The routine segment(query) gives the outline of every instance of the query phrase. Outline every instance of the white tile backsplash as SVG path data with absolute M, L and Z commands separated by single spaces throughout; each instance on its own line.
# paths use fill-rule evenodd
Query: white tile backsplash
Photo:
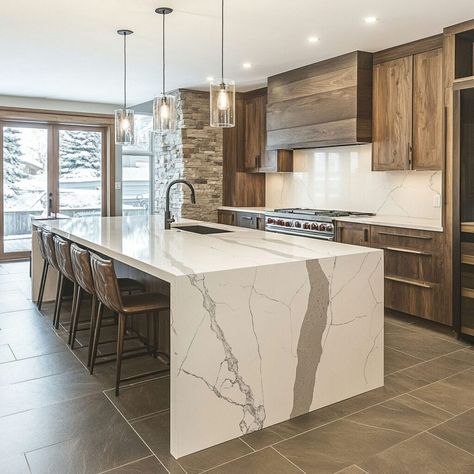
M 337 209 L 377 213 L 383 216 L 399 216 L 425 218 L 441 220 L 441 208 L 434 206 L 435 196 L 441 194 L 442 186 L 442 171 L 379 171 L 375 172 L 371 170 L 371 161 L 372 145 L 364 145 L 294 151 L 294 173 L 266 174 L 266 207 L 308 207 L 324 209 Z

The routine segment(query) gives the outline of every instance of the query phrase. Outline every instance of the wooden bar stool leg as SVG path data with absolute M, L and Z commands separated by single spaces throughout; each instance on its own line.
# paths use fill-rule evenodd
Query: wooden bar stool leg
M 62 297 L 64 282 L 64 278 L 63 276 L 60 272 L 58 275 L 57 289 L 56 294 L 55 309 L 53 319 L 53 326 L 57 329 L 59 328 L 59 324 L 60 314 L 62 303 Z
M 46 260 L 44 260 L 42 274 L 40 282 L 39 293 L 38 292 L 37 306 L 39 310 L 41 310 L 43 299 L 44 292 L 47 276 L 49 264 Z
M 93 342 L 96 323 L 97 314 L 98 310 L 98 303 L 96 295 L 92 295 L 91 307 L 90 330 L 89 341 L 87 366 L 90 367 L 91 363 L 91 359 Z
M 70 330 L 70 343 L 71 349 L 74 349 L 75 340 L 76 338 L 79 320 L 81 302 L 82 302 L 83 291 L 81 287 L 77 284 L 77 289 L 76 300 Z
M 98 307 L 97 316 L 95 323 L 94 333 L 93 346 L 91 352 L 91 360 L 89 370 L 92 375 L 95 364 L 97 353 L 98 345 L 100 337 L 100 333 L 104 306 L 102 302 L 100 302 Z
M 115 395 L 118 396 L 119 394 L 119 390 L 121 375 L 121 368 L 124 340 L 126 329 L 126 314 L 119 314 L 118 327 L 117 349 L 116 364 L 116 378 Z

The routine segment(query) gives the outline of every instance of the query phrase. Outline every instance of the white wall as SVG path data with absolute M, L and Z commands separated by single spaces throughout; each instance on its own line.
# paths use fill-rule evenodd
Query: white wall
M 441 209 L 433 206 L 434 195 L 441 195 L 442 185 L 442 173 L 438 171 L 403 171 L 375 172 L 371 171 L 371 145 L 366 145 L 295 151 L 293 173 L 266 174 L 266 207 L 304 207 L 372 212 L 387 216 L 396 216 L 419 217 L 437 219 L 441 222 Z
M 72 101 L 66 101 L 42 98 L 9 96 L 0 95 L 0 106 L 5 107 L 49 110 L 71 112 L 94 113 L 111 114 L 121 106 L 114 104 L 107 104 Z

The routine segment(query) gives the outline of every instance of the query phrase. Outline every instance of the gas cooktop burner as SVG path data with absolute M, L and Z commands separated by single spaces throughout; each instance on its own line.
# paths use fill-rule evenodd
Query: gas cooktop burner
M 273 210 L 275 213 L 296 214 L 302 215 L 321 216 L 334 217 L 361 216 L 369 216 L 373 214 L 368 213 L 347 211 L 331 210 L 323 210 L 304 208 L 281 208 Z

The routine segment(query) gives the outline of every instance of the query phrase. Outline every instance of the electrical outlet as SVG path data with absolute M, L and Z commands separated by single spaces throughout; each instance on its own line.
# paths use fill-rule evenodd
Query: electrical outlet
M 440 208 L 441 206 L 441 195 L 439 194 L 434 194 L 433 197 L 433 207 L 436 208 Z

